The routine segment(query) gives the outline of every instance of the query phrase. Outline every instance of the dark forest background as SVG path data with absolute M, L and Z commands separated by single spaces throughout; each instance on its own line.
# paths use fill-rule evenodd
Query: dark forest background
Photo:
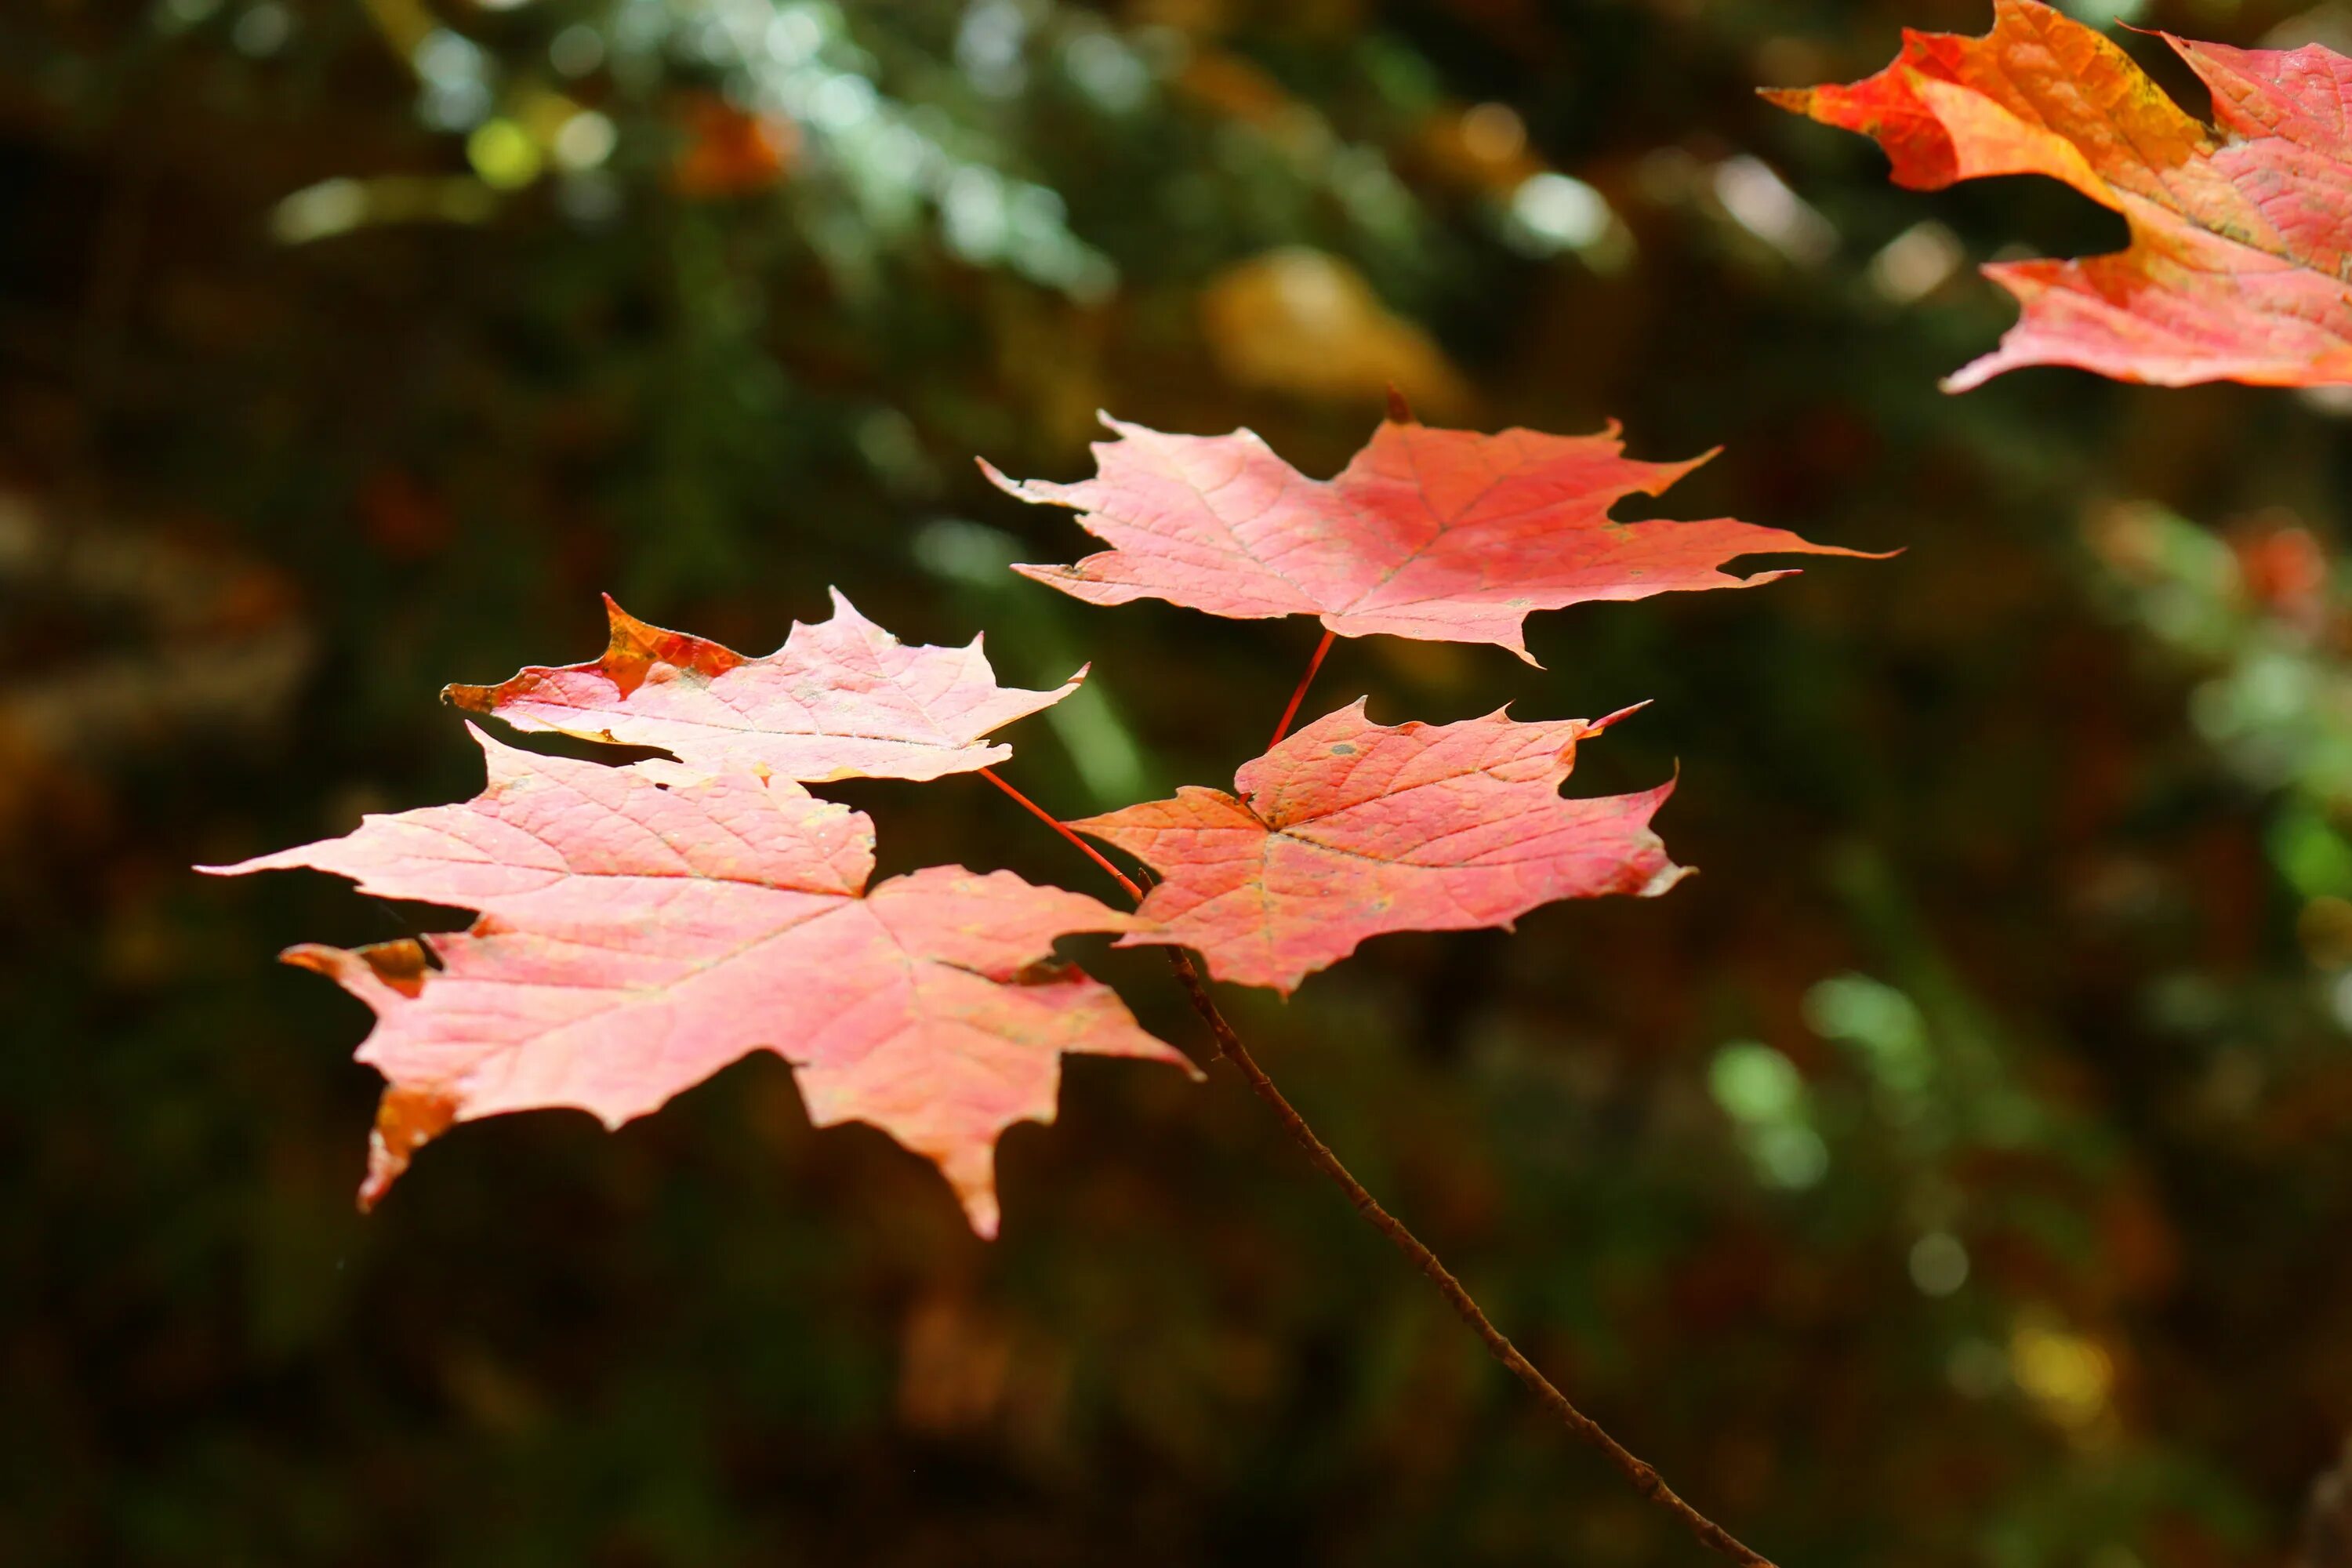
M 1621 417 L 1639 458 L 1725 451 L 1658 505 L 1905 555 L 1822 563 L 1772 587 L 1537 616 L 1532 669 L 1491 648 L 1343 642 L 1308 710 L 1370 692 L 1375 719 L 1589 715 L 1654 700 L 1580 763 L 1587 794 L 1683 777 L 1662 829 L 1699 877 L 1663 900 L 1548 908 L 1503 932 L 1385 938 L 1285 1005 L 1235 992 L 1235 1017 L 1311 1119 L 1570 1393 L 1710 1512 L 1791 1567 L 2176 1568 L 2288 1561 L 2306 1498 L 2352 1428 L 2352 398 L 2227 386 L 2166 392 L 2036 369 L 1957 398 L 1936 388 L 2011 319 L 1975 260 L 2113 248 L 2121 223 L 2048 182 L 1901 193 L 1870 144 L 1777 112 L 1752 91 L 1875 70 L 1905 25 L 1980 31 L 1981 0 L 1149 0 L 1097 7 L 1043 0 L 11 0 L 0 19 L 0 1560 L 12 1564 L 1687 1564 L 1699 1551 L 1548 1421 L 1298 1156 L 1238 1082 L 1077 1061 L 1056 1124 L 1006 1139 L 1003 1241 L 976 1243 L 933 1172 L 866 1129 L 811 1133 L 785 1068 L 755 1058 L 615 1136 L 560 1112 L 467 1126 L 433 1147 L 375 1217 L 352 1210 L 377 1080 L 350 1060 L 363 1013 L 276 949 L 399 935 L 394 915 L 320 876 L 211 882 L 186 869 L 340 831 L 361 813 L 467 796 L 480 764 L 437 688 L 596 654 L 605 588 L 642 616 L 765 652 L 835 584 L 910 641 L 961 642 L 981 628 L 1006 680 L 1043 686 L 1093 659 L 1085 694 L 1015 731 L 1014 778 L 1066 816 L 1226 776 L 1264 742 L 1315 628 L 1080 605 L 1002 569 L 1081 550 L 1068 517 L 996 495 L 971 466 L 1076 478 L 1097 407 L 1170 430 L 1255 429 L 1312 473 L 1343 463 L 1396 384 L 1431 423 L 1582 431 Z M 839 790 L 878 819 L 885 871 L 945 859 L 1090 887 L 1088 868 L 973 779 Z M 2352 8 L 2244 0 L 2084 1 L 2076 13 L 2242 43 L 2352 42 Z M 1171 1039 L 1196 1030 L 1162 966 L 1087 955 Z M 2201 112 L 2156 39 L 2115 35 Z

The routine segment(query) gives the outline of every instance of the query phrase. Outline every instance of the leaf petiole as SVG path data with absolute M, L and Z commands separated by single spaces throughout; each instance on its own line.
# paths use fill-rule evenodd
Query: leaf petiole
M 1698 1542 L 1743 1568 L 1775 1568 L 1770 1560 L 1753 1551 L 1675 1492 L 1655 1469 L 1636 1457 L 1580 1410 L 1494 1324 L 1452 1271 L 1358 1181 L 1265 1073 L 1215 1003 L 1190 952 L 1171 945 L 1167 951 L 1170 966 L 1193 1008 L 1212 1032 L 1213 1056 L 1229 1059 L 1316 1167 L 1341 1189 L 1352 1207 L 1430 1281 L 1491 1353 L 1578 1437 L 1597 1449 L 1646 1498 L 1674 1515 Z M 1078 835 L 988 767 L 980 774 L 1096 862 L 1140 903 L 1144 890 Z M 1333 637 L 1328 630 L 1283 721 L 1286 729 Z
M 1297 686 L 1291 696 L 1268 743 L 1268 750 L 1282 741 L 1288 731 L 1305 696 L 1335 640 L 1335 633 L 1326 628 Z

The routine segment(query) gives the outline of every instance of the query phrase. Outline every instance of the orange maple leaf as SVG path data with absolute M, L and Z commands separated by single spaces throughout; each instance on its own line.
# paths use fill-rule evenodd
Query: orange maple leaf
M 2023 315 L 1997 349 L 1947 380 L 1955 392 L 2025 364 L 2069 364 L 2123 380 L 2177 385 L 2219 380 L 2294 386 L 2352 381 L 2352 61 L 2314 44 L 2291 51 L 2244 50 L 2160 34 L 2210 88 L 2218 127 L 2210 130 L 2175 105 L 2114 42 L 2035 0 L 1996 0 L 1994 27 L 1984 38 L 1907 32 L 1898 58 L 1879 74 L 1849 85 L 1766 92 L 1768 99 L 1822 122 L 1871 134 L 1889 154 L 1896 184 L 1925 190 L 1987 175 L 2037 174 L 2058 179 L 2126 217 L 2133 237 L 2128 249 L 2088 258 L 1991 264 L 1983 270 L 2019 299 Z

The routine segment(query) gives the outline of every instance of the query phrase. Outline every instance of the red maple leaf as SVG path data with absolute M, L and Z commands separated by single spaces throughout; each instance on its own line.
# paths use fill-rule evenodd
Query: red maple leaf
M 1498 713 L 1451 724 L 1374 725 L 1360 700 L 1297 731 L 1237 772 L 1239 796 L 1187 785 L 1171 800 L 1145 803 L 1069 825 L 1135 855 L 1162 875 L 1138 910 L 1146 924 L 1120 939 L 1120 945 L 1176 944 L 1199 950 L 1217 978 L 1291 993 L 1306 975 L 1348 956 L 1365 938 L 1389 931 L 1507 926 L 1522 912 L 1557 900 L 1615 893 L 1655 896 L 1684 876 L 1647 825 L 1673 784 L 1634 795 L 1582 800 L 1559 796 L 1579 741 L 1622 717 L 1523 723 Z
M 694 768 L 715 771 L 734 767 L 805 782 L 867 775 L 920 780 L 991 766 L 1012 755 L 1009 746 L 985 744 L 985 735 L 1068 697 L 1087 673 L 1083 668 L 1058 689 L 1037 691 L 998 687 L 978 637 L 965 648 L 907 645 L 865 618 L 835 590 L 833 619 L 814 625 L 795 624 L 776 654 L 749 658 L 717 643 L 642 623 L 605 598 L 612 633 L 607 652 L 597 661 L 561 668 L 530 667 L 496 687 L 449 685 L 444 700 L 473 711 L 492 714 L 524 731 L 553 731 L 586 739 L 664 749 Z
M 376 1011 L 379 1023 L 358 1054 L 389 1079 L 362 1203 L 382 1196 L 418 1145 L 452 1121 L 539 1108 L 577 1107 L 617 1127 L 756 1049 L 772 1049 L 792 1063 L 814 1122 L 868 1121 L 939 1164 L 983 1237 L 997 1229 L 992 1150 L 1013 1121 L 1053 1120 L 1061 1054 L 1075 1051 L 1190 1063 L 1139 1028 L 1114 993 L 1074 969 L 1046 963 L 1061 933 L 1134 930 L 1139 921 L 1079 894 L 955 867 L 931 867 L 866 889 L 875 840 L 868 818 L 780 779 L 604 765 L 519 752 L 474 731 L 488 757 L 488 785 L 472 802 L 369 817 L 349 836 L 213 869 L 227 875 L 305 866 L 351 878 L 369 894 L 479 910 L 468 931 L 432 939 L 438 969 L 410 942 L 352 952 L 305 944 L 283 957 L 331 976 Z
M 2126 218 L 2133 238 L 2127 250 L 2076 260 L 2032 260 L 1988 266 L 1984 270 L 2021 301 L 2023 316 L 1994 353 L 1961 369 L 1946 385 L 1960 391 L 2021 365 L 2066 363 L 2119 379 L 2175 385 L 2218 380 L 2292 386 L 2352 380 L 2352 63 L 2316 44 L 2290 51 L 2244 50 L 2161 35 L 2211 90 L 2215 131 L 2179 109 L 2114 42 L 2036 0 L 1997 0 L 1995 26 L 1984 38 L 1907 32 L 1898 58 L 1879 74 L 1849 85 L 1767 92 L 1772 100 L 1819 121 L 1873 135 L 1890 155 L 1896 184 L 1927 190 L 1980 176 L 2038 173 L 2062 181 Z
M 1566 438 L 1515 428 L 1492 436 L 1388 420 L 1334 480 L 1316 481 L 1296 470 L 1246 428 L 1220 437 L 1170 435 L 1103 417 L 1118 439 L 1095 444 L 1097 477 L 1073 484 L 1011 480 L 983 461 L 993 482 L 1022 500 L 1078 509 L 1081 525 L 1115 546 L 1072 565 L 1021 565 L 1014 570 L 1092 603 L 1110 605 L 1149 596 L 1238 619 L 1316 614 L 1333 634 L 1496 644 L 1528 658 L 1521 634 L 1527 613 L 1592 600 L 1633 600 L 1668 591 L 1750 586 L 1790 574 L 1770 571 L 1742 579 L 1717 570 L 1730 558 L 1761 552 L 1863 555 L 1737 520 L 1618 521 L 1609 510 L 1633 493 L 1656 495 L 1707 458 L 1660 465 L 1624 458 L 1614 424 L 1599 435 Z

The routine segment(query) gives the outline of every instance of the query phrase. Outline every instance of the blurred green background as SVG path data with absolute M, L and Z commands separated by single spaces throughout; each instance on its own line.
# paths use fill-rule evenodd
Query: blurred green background
M 1874 147 L 1763 106 L 1752 88 L 1854 77 L 1885 63 L 1901 24 L 1980 31 L 1981 0 L 1141 0 L 1097 7 L 1044 0 L 11 0 L 0 35 L 0 1561 L 12 1564 L 1692 1564 L 1702 1552 L 1554 1427 L 1304 1163 L 1236 1081 L 1079 1060 L 1055 1124 L 1005 1140 L 1003 1240 L 974 1242 L 934 1173 L 866 1129 L 811 1133 L 783 1067 L 755 1058 L 615 1136 L 561 1112 L 471 1125 L 436 1143 L 373 1219 L 352 1212 L 377 1080 L 349 1059 L 363 1012 L 275 949 L 398 935 L 397 917 L 323 876 L 209 882 L 185 869 L 343 830 L 358 814 L 468 795 L 480 764 L 436 689 L 598 652 L 602 588 L 644 616 L 765 652 L 835 584 L 909 640 L 988 643 L 1005 679 L 1039 686 L 1094 660 L 1085 694 L 1017 731 L 1013 778 L 1067 816 L 1227 775 L 1264 742 L 1315 628 L 1080 605 L 1002 570 L 1085 547 L 1070 520 L 988 490 L 970 461 L 1073 479 L 1097 406 L 1170 430 L 1256 429 L 1312 473 L 1338 468 L 1398 384 L 1430 422 L 1580 432 L 1619 416 L 1639 458 L 1726 451 L 1658 505 L 1905 555 L 1823 563 L 1773 587 L 1537 616 L 1532 669 L 1496 650 L 1381 640 L 1338 647 L 1308 712 L 1370 692 L 1376 719 L 1590 715 L 1655 700 L 1580 762 L 1587 794 L 1683 777 L 1662 829 L 1699 877 L 1662 900 L 1548 908 L 1504 933 L 1385 937 L 1285 1005 L 1235 992 L 1235 1018 L 1323 1132 L 1575 1397 L 1702 1506 L 1786 1564 L 2166 1568 L 2288 1560 L 2306 1494 L 2352 1426 L 2352 756 L 2351 399 L 2224 386 L 2168 393 L 2032 370 L 1955 399 L 1935 387 L 2011 320 L 1974 260 L 2114 247 L 2121 223 L 2047 182 L 1900 193 Z M 972 779 L 839 789 L 878 819 L 885 872 L 949 859 L 1093 888 L 1088 867 Z M 2352 9 L 2296 0 L 2086 0 L 2076 11 L 2241 43 L 2352 42 Z M 1162 966 L 1073 944 L 1171 1039 L 1198 1040 Z M 2115 35 L 2200 110 L 2159 45 Z

